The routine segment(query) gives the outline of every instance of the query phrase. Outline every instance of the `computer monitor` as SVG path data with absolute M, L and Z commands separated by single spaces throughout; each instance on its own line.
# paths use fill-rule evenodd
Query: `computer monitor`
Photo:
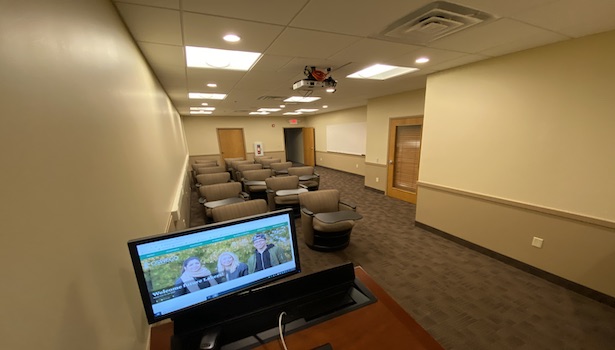
M 229 297 L 261 286 L 278 279 L 300 272 L 297 240 L 292 210 L 287 209 L 214 224 L 197 227 L 182 231 L 137 239 L 127 242 L 147 318 L 150 324 L 168 318 L 175 318 Z M 263 242 L 269 253 L 254 255 L 257 251 L 256 247 L 263 247 Z

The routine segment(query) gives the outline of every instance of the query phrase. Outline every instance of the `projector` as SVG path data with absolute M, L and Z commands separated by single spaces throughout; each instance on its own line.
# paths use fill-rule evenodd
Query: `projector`
M 293 90 L 315 90 L 331 88 L 335 89 L 336 83 L 334 80 L 328 80 L 320 81 L 307 79 L 303 79 L 298 81 L 293 84 Z

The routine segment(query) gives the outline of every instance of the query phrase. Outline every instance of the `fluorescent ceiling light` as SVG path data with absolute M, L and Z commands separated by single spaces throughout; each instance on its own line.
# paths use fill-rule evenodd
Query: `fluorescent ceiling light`
M 324 109 L 328 108 L 328 105 L 323 105 L 322 108 Z
M 201 93 L 189 92 L 189 99 L 208 99 L 221 100 L 225 99 L 227 95 L 226 94 L 214 93 Z
M 415 60 L 415 62 L 420 64 L 429 62 L 431 60 L 427 57 L 420 57 Z
M 212 88 L 217 87 L 217 84 L 215 83 L 208 83 L 207 86 Z
M 281 110 L 281 108 L 261 108 L 257 110 L 260 112 L 276 112 Z
M 270 114 L 269 112 L 261 111 L 257 111 L 255 112 L 251 112 L 248 114 L 253 115 L 266 115 Z
M 237 70 L 246 71 L 250 69 L 261 56 L 261 53 L 253 52 L 237 51 L 217 49 L 190 46 L 186 46 L 186 61 L 188 67 L 203 68 Z
M 284 100 L 284 102 L 303 102 L 307 103 L 308 102 L 312 102 L 317 100 L 321 98 L 319 97 L 307 97 L 297 96 L 293 96 Z
M 283 113 L 283 115 L 300 115 L 303 113 L 299 112 L 287 112 Z
M 190 107 L 190 110 L 200 110 L 211 111 L 215 110 L 215 107 Z
M 347 76 L 347 78 L 365 79 L 384 80 L 397 76 L 413 72 L 418 70 L 417 68 L 409 67 L 400 67 L 387 65 L 377 64 Z
M 190 114 L 211 114 L 214 112 L 210 111 L 196 111 L 192 110 L 191 112 L 190 110 Z
M 309 112 L 314 112 L 319 110 L 317 109 L 297 109 L 296 112 L 304 113 Z

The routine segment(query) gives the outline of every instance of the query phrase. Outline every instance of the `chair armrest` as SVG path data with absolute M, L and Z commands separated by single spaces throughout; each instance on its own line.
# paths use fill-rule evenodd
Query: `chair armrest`
M 299 188 L 302 188 L 307 189 L 308 187 L 307 186 L 303 184 L 299 184 Z
M 301 211 L 307 215 L 310 216 L 314 216 L 314 213 L 305 207 L 301 207 Z
M 339 204 L 347 207 L 353 210 L 356 210 L 356 205 L 355 203 L 343 200 L 341 200 L 340 199 Z
M 240 191 L 239 197 L 244 199 L 247 200 L 250 198 L 249 194 L 246 192 L 242 191 L 241 193 Z

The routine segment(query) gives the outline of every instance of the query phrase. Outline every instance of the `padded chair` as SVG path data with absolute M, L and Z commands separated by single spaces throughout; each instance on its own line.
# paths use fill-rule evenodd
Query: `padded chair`
M 205 197 L 205 201 L 203 204 L 205 207 L 206 219 L 212 219 L 212 208 L 235 203 L 247 200 L 248 198 L 247 194 L 242 191 L 242 186 L 240 182 L 226 182 L 228 183 L 223 183 L 201 186 L 199 189 L 200 193 Z
M 195 163 L 210 164 L 212 163 L 216 165 L 216 166 L 218 165 L 218 161 L 214 159 L 198 159 L 194 160 Z
M 196 175 L 204 174 L 221 173 L 226 172 L 225 166 L 219 166 L 197 167 L 196 171 Z
M 230 220 L 268 212 L 268 207 L 267 202 L 263 199 L 256 199 L 217 207 L 212 209 L 212 217 L 214 222 L 226 221 Z
M 322 251 L 331 251 L 343 249 L 349 245 L 351 232 L 354 226 L 356 221 L 362 218 L 361 214 L 356 213 L 356 205 L 344 202 L 340 200 L 340 192 L 336 189 L 328 189 L 326 190 L 312 191 L 299 194 L 299 199 L 301 207 L 301 218 L 302 232 L 306 245 L 312 249 Z
M 223 158 L 224 164 L 225 168 L 226 166 L 227 171 L 230 171 L 232 167 L 231 165 L 232 161 L 239 160 L 244 160 L 244 158 L 242 157 L 236 157 L 232 158 Z
M 270 211 L 283 208 L 293 208 L 298 214 L 299 205 L 298 190 L 306 191 L 304 187 L 299 185 L 299 178 L 296 176 L 284 176 L 280 177 L 272 177 L 265 179 L 267 190 L 267 199 Z M 283 190 L 290 190 L 295 194 L 285 194 Z
M 233 173 L 235 182 L 236 181 L 242 181 L 243 175 L 242 177 L 242 173 L 243 171 L 252 170 L 256 170 L 261 169 L 263 168 L 262 164 L 251 163 L 249 164 L 241 164 L 237 165 L 237 170 Z
M 314 172 L 314 167 L 310 166 L 302 166 L 298 167 L 292 167 L 288 169 L 288 175 L 294 175 L 298 176 L 301 184 L 305 186 L 308 190 L 313 191 L 318 190 L 320 181 L 320 175 Z
M 195 177 L 197 181 L 196 185 L 199 190 L 200 195 L 199 202 L 204 203 L 206 198 L 201 188 L 205 186 L 210 185 L 221 183 L 225 183 L 230 181 L 230 174 L 227 172 L 222 172 L 220 173 L 204 174 L 200 174 Z
M 254 162 L 260 164 L 262 164 L 262 160 L 266 159 L 270 159 L 274 157 L 271 156 L 257 156 L 259 157 L 254 157 Z
M 273 175 L 271 169 L 258 169 L 256 170 L 247 170 L 242 173 L 242 180 L 244 191 L 249 195 L 251 199 L 255 199 L 259 198 L 263 199 L 267 199 L 267 192 L 266 194 L 267 187 L 264 181 Z M 249 181 L 261 181 L 265 184 L 250 184 Z
M 281 159 L 279 158 L 269 158 L 267 159 L 261 159 L 260 162 L 263 166 L 263 168 L 270 168 L 270 165 L 273 163 L 281 163 Z
M 270 166 L 274 176 L 279 176 L 288 175 L 288 169 L 292 166 L 292 162 L 281 162 L 279 163 L 271 163 Z

